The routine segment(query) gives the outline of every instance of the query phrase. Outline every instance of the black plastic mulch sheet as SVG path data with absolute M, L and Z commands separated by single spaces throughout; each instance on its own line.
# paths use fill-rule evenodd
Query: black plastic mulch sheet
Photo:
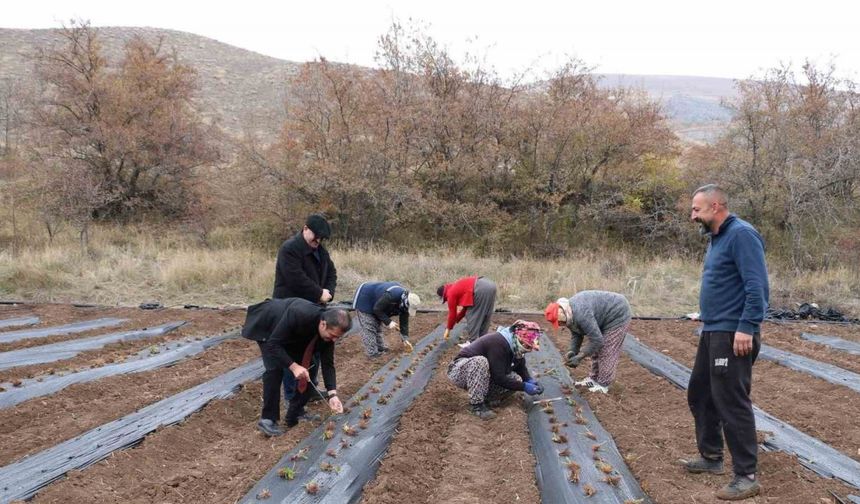
M 73 384 L 89 382 L 105 377 L 117 375 L 143 372 L 173 365 L 186 358 L 195 355 L 228 339 L 239 337 L 239 329 L 230 332 L 196 341 L 191 342 L 163 352 L 138 359 L 104 366 L 68 374 L 63 376 L 57 375 L 42 377 L 41 381 L 33 380 L 28 380 L 23 386 L 10 389 L 0 395 L 0 408 L 10 407 L 33 398 L 55 393 Z
M 40 322 L 40 317 L 18 317 L 14 318 L 0 320 L 0 329 L 4 329 L 10 327 L 16 327 L 34 325 Z
M 345 405 L 351 409 L 348 413 L 331 417 L 310 434 L 307 438 L 288 453 L 240 500 L 244 503 L 258 503 L 257 496 L 266 491 L 270 495 L 264 502 L 289 504 L 324 503 L 340 504 L 357 502 L 360 498 L 363 486 L 373 478 L 392 439 L 402 413 L 426 387 L 434 372 L 441 354 L 455 342 L 462 329 L 462 324 L 455 327 L 447 343 L 441 339 L 445 325 L 439 327 L 416 344 L 414 352 L 395 358 L 378 371 Z M 279 476 L 279 472 L 283 467 L 294 471 L 294 479 L 289 480 Z M 363 430 L 360 425 L 363 415 L 369 409 L 371 414 Z M 318 487 L 315 494 L 309 493 L 305 486 L 313 483 Z M 348 428 L 355 429 L 353 437 L 344 431 Z M 386 404 L 379 404 L 380 398 L 387 398 Z M 329 422 L 333 423 L 334 430 L 328 430 Z M 327 430 L 332 436 L 324 435 Z
M 786 452 L 795 455 L 802 465 L 822 476 L 837 479 L 860 490 L 860 463 L 845 455 L 819 440 L 800 431 L 754 406 L 757 430 L 768 434 L 761 446 L 765 450 Z M 624 344 L 624 349 L 632 359 L 655 374 L 666 378 L 681 389 L 687 389 L 691 371 L 671 358 L 652 349 L 628 334 Z
M 837 350 L 854 355 L 860 355 L 860 343 L 853 341 L 843 339 L 838 337 L 818 335 L 809 333 L 802 333 L 800 338 L 806 340 L 825 345 Z
M 45 486 L 65 475 L 68 471 L 84 468 L 105 458 L 113 452 L 137 444 L 149 433 L 159 428 L 179 422 L 215 399 L 223 399 L 233 394 L 241 384 L 261 378 L 263 371 L 262 359 L 257 359 L 211 380 L 146 407 L 134 413 L 91 430 L 79 436 L 0 468 L 0 502 L 4 503 L 17 499 L 28 499 Z
M 28 339 L 38 338 L 77 333 L 107 327 L 119 325 L 126 322 L 128 319 L 106 318 L 72 323 L 66 325 L 49 327 L 38 329 L 26 329 L 14 331 L 9 331 L 0 333 L 0 343 L 5 343 Z
M 71 358 L 84 351 L 102 348 L 107 344 L 141 339 L 163 335 L 182 326 L 187 322 L 180 321 L 167 323 L 151 328 L 119 333 L 114 333 L 75 340 L 61 342 L 0 353 L 0 370 L 29 365 L 46 363 Z
M 818 361 L 767 345 L 762 343 L 759 354 L 759 358 L 774 362 L 785 367 L 798 371 L 834 384 L 850 388 L 856 392 L 860 392 L 860 375 L 836 366 Z M 701 329 L 697 329 L 696 334 L 701 335 Z
M 847 387 L 857 392 L 860 392 L 860 375 L 836 366 L 811 359 L 789 352 L 766 345 L 762 345 L 759 355 L 759 357 L 824 380 L 831 383 Z
M 541 344 L 541 351 L 529 353 L 527 359 L 530 373 L 538 379 L 545 389 L 541 396 L 527 398 L 528 424 L 534 454 L 537 462 L 535 471 L 542 502 L 547 504 L 566 503 L 651 503 L 650 499 L 644 492 L 624 461 L 612 437 L 601 425 L 587 403 L 578 393 L 557 349 L 546 337 Z

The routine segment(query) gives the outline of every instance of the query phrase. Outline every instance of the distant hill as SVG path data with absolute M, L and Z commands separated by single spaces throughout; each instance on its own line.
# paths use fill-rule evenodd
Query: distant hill
M 190 33 L 153 28 L 101 27 L 99 31 L 109 59 L 116 61 L 125 42 L 137 34 L 153 43 L 161 37 L 166 46 L 176 49 L 182 61 L 196 68 L 199 78 L 198 104 L 205 117 L 218 122 L 229 132 L 235 135 L 250 132 L 272 137 L 284 120 L 285 104 L 290 95 L 288 80 L 298 72 L 299 63 L 273 58 Z M 639 87 L 662 103 L 675 131 L 683 138 L 693 141 L 710 141 L 723 129 L 730 118 L 730 111 L 721 105 L 721 100 L 733 97 L 735 93 L 732 79 L 679 76 L 600 74 L 602 87 Z M 25 30 L 0 28 L 0 78 L 21 78 L 26 83 L 33 73 L 30 57 L 37 48 L 59 43 L 58 30 Z
M 734 79 L 686 76 L 602 74 L 600 84 L 605 88 L 630 87 L 644 90 L 654 99 L 662 103 L 676 133 L 687 140 L 696 141 L 712 141 L 723 129 L 731 118 L 731 111 L 723 103 L 736 97 L 737 93 Z
M 288 79 L 298 71 L 299 64 L 266 56 L 204 37 L 179 31 L 150 28 L 98 27 L 108 60 L 117 61 L 126 42 L 137 34 L 153 44 L 161 37 L 166 48 L 176 48 L 181 60 L 197 70 L 199 77 L 198 103 L 205 117 L 218 121 L 229 133 L 240 134 L 244 131 L 272 134 L 283 122 L 285 98 L 288 94 Z M 33 73 L 31 56 L 38 47 L 45 47 L 61 42 L 56 30 L 25 30 L 0 28 L 0 79 L 8 77 L 28 79 Z

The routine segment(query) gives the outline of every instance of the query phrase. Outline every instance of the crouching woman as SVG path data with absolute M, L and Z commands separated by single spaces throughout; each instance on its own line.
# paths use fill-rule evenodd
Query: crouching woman
M 543 393 L 543 386 L 529 375 L 525 360 L 525 354 L 534 350 L 539 350 L 539 342 L 542 331 L 537 323 L 518 320 L 512 325 L 484 335 L 462 349 L 448 368 L 448 377 L 458 387 L 468 391 L 472 413 L 485 421 L 497 416 L 490 408 L 514 392 L 523 391 L 530 395 L 537 395 Z
M 556 328 L 563 323 L 570 331 L 572 336 L 570 350 L 567 354 L 566 365 L 575 368 L 585 359 L 591 357 L 592 367 L 590 375 L 583 380 L 576 382 L 575 385 L 588 387 L 591 392 L 607 393 L 610 385 L 614 381 L 624 339 L 630 323 L 632 314 L 628 301 L 623 295 L 605 291 L 582 291 L 570 298 L 560 298 L 546 307 L 545 318 Z

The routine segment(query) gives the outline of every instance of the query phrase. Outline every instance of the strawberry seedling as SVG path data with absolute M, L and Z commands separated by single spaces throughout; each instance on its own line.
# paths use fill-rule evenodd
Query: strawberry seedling
M 565 448 L 565 449 L 559 452 L 558 453 L 560 457 L 566 457 L 570 455 L 570 450 L 567 448 Z
M 583 434 L 590 439 L 595 440 L 597 439 L 596 435 L 592 432 L 589 430 L 588 430 Z
M 597 491 L 594 487 L 589 484 L 587 484 L 583 486 L 583 488 L 584 494 L 588 497 L 592 496 L 597 493 Z
M 380 392 L 380 390 L 379 388 L 375 386 L 371 386 L 370 391 L 370 392 L 375 394 Z
M 385 396 L 381 396 L 377 399 L 377 403 L 381 405 L 383 405 L 387 404 L 388 400 L 389 399 Z
M 587 425 L 588 421 L 580 414 L 576 414 L 575 419 L 575 423 L 579 424 L 580 425 Z
M 295 454 L 291 456 L 290 457 L 290 461 L 306 460 L 308 458 L 307 456 L 308 450 L 309 452 L 309 447 L 305 447 L 300 450 Z
M 324 440 L 330 440 L 332 439 L 334 435 L 334 431 L 329 430 L 325 430 L 323 433 L 322 438 Z
M 352 436 L 356 436 L 357 432 L 354 427 L 349 426 L 348 424 L 343 424 L 345 425 L 341 428 L 345 435 Z
M 341 439 L 340 444 L 341 449 L 347 449 L 351 447 L 351 443 L 347 440 L 345 439 Z
M 601 460 L 595 463 L 596 468 L 605 474 L 609 474 L 613 471 L 613 467 L 609 464 Z
M 363 411 L 361 417 L 365 420 L 369 420 L 372 416 L 372 409 L 368 408 Z
M 559 433 L 561 428 L 560 425 L 556 424 L 551 426 L 550 431 L 555 434 Z
M 269 499 L 271 496 L 271 492 L 267 489 L 263 489 L 256 495 L 256 499 L 258 500 L 262 500 Z
M 568 438 L 563 434 L 554 434 L 552 437 L 552 441 L 556 443 L 563 444 L 568 442 Z
M 557 423 L 558 420 L 557 419 L 555 416 L 550 416 L 548 420 L 548 421 L 550 424 L 554 424 Z
M 568 460 L 566 464 L 569 471 L 569 480 L 574 483 L 578 483 L 580 480 L 580 466 L 576 462 Z
M 312 481 L 305 485 L 305 489 L 308 494 L 312 495 L 316 495 L 319 491 L 319 486 L 316 482 Z
M 628 499 L 624 501 L 624 504 L 643 504 L 644 500 L 645 499 Z
M 326 455 L 330 457 L 335 458 L 337 457 L 337 453 L 335 449 L 331 448 L 330 448 L 326 450 Z
M 283 467 L 279 469 L 277 473 L 280 478 L 287 480 L 293 480 L 295 477 L 295 471 L 291 468 L 287 467 Z
M 337 472 L 337 468 L 333 464 L 326 462 L 321 462 L 319 466 L 320 468 L 323 472 Z
M 553 415 L 554 414 L 554 410 L 551 404 L 546 404 L 542 409 L 543 412 L 549 415 Z
M 595 451 L 595 453 L 599 451 L 604 443 L 601 443 L 597 444 L 593 444 L 591 448 L 594 453 Z
M 367 429 L 368 427 L 368 420 L 363 419 L 359 421 L 358 427 L 363 430 Z
M 622 478 L 618 475 L 607 475 L 602 481 L 612 486 L 617 486 L 621 479 Z

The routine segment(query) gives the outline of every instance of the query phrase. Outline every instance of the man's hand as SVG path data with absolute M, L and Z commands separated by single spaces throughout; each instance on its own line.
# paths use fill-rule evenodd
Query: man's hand
M 302 366 L 294 362 L 294 363 L 289 366 L 289 369 L 297 380 L 302 379 L 306 379 L 304 380 L 310 381 L 308 370 Z
M 333 396 L 328 399 L 329 408 L 337 414 L 343 413 L 343 406 L 340 400 L 337 396 Z
M 450 330 L 446 329 L 443 336 L 444 340 L 448 341 L 449 337 Z
M 320 298 L 321 303 L 327 303 L 331 301 L 332 300 L 332 296 L 329 290 L 327 289 L 323 289 Z
M 399 324 L 396 322 L 392 320 L 388 325 L 388 328 L 394 330 L 399 330 Z
M 751 351 L 753 346 L 753 336 L 742 332 L 737 331 L 739 332 L 735 332 L 733 349 L 736 356 L 744 356 L 748 355 Z

